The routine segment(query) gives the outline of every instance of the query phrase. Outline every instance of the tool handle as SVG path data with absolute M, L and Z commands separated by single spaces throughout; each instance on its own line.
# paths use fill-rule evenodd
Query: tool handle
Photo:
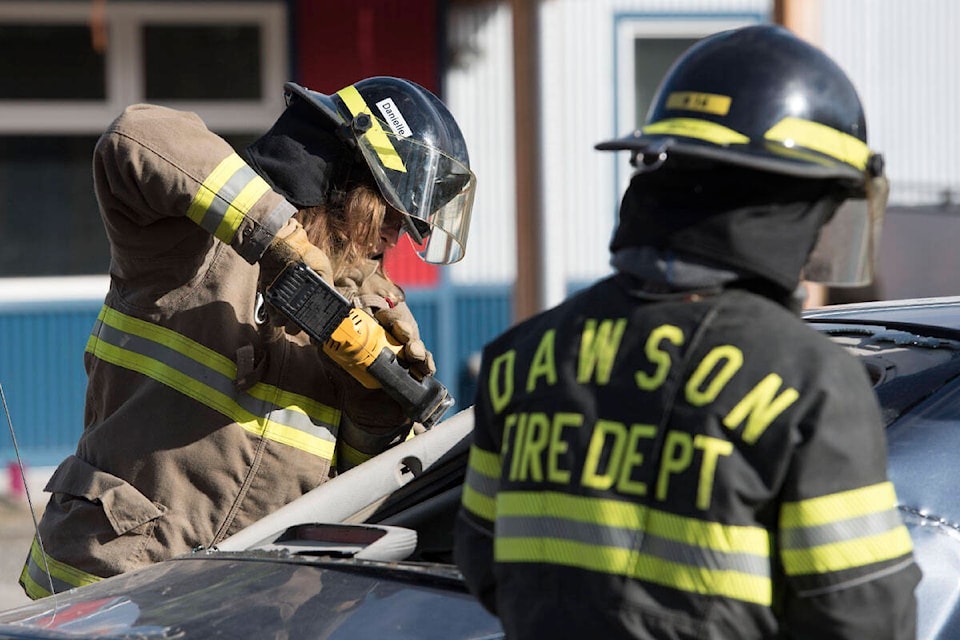
M 385 392 L 403 407 L 407 416 L 429 428 L 441 419 L 445 412 L 453 406 L 454 399 L 440 382 L 432 376 L 426 376 L 419 381 L 404 367 L 398 361 L 395 353 L 390 348 L 384 348 L 379 355 L 368 368 L 368 373 L 379 382 Z

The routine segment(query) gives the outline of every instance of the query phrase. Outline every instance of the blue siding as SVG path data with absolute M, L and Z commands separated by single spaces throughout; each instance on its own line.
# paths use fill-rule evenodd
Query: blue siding
M 8 308 L 0 304 L 0 377 L 21 453 L 27 466 L 44 466 L 56 464 L 73 451 L 83 423 L 83 407 L 86 378 L 83 367 L 83 352 L 101 303 L 97 302 L 66 302 Z M 439 378 L 457 399 L 456 411 L 472 404 L 475 385 L 469 366 L 471 356 L 479 353 L 484 343 L 505 329 L 511 318 L 511 291 L 506 287 L 462 287 L 408 292 L 410 306 L 420 325 L 423 339 L 438 359 Z M 16 459 L 5 417 L 0 436 L 0 464 L 6 465 Z
M 456 400 L 454 411 L 473 405 L 475 382 L 471 364 L 473 358 L 478 357 L 484 344 L 507 328 L 512 319 L 512 290 L 506 286 L 462 286 L 428 290 L 408 291 L 408 304 L 418 321 L 423 339 L 437 360 L 438 378 L 450 391 Z
M 86 376 L 83 367 L 83 351 L 100 307 L 98 304 L 54 304 L 32 309 L 0 310 L 0 377 L 18 444 L 29 465 L 37 466 L 53 464 L 72 451 L 82 427 L 83 405 Z M 0 437 L 0 462 L 9 462 L 15 459 L 8 426 L 3 426 L 4 435 Z

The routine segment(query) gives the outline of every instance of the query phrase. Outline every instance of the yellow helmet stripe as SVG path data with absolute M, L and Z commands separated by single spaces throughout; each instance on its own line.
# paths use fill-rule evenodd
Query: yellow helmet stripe
M 392 170 L 405 173 L 406 169 L 402 160 L 391 142 L 389 137 L 380 125 L 379 119 L 375 117 L 367 104 L 356 88 L 352 85 L 336 92 L 354 117 L 362 113 L 368 114 L 371 119 L 371 127 L 362 136 L 376 153 L 383 166 Z
M 719 145 L 736 144 L 745 144 L 750 141 L 749 137 L 722 125 L 710 121 L 693 118 L 672 118 L 652 123 L 641 128 L 643 134 L 675 135 L 699 139 Z
M 766 140 L 777 142 L 787 147 L 797 146 L 813 150 L 863 170 L 865 169 L 870 153 L 868 146 L 862 141 L 855 137 L 825 125 L 811 121 L 787 116 L 767 131 L 764 136 Z

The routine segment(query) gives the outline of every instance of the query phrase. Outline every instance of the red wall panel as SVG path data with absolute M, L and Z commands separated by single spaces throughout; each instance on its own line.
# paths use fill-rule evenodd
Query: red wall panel
M 402 77 L 413 81 L 437 93 L 439 58 L 438 0 L 303 0 L 297 0 L 292 18 L 296 43 L 295 59 L 299 84 L 324 93 L 332 93 L 362 78 L 383 75 Z M 438 281 L 437 268 L 423 263 L 412 250 L 407 239 L 402 238 L 397 248 L 388 253 L 385 269 L 401 285 L 430 286 Z

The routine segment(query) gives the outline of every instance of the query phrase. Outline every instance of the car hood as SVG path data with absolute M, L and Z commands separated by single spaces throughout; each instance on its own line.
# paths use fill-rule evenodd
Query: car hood
M 187 556 L 141 569 L 0 614 L 0 639 L 153 638 L 309 638 L 454 639 L 502 637 L 500 623 L 467 594 L 457 572 L 449 566 L 293 557 L 280 552 L 220 553 Z

